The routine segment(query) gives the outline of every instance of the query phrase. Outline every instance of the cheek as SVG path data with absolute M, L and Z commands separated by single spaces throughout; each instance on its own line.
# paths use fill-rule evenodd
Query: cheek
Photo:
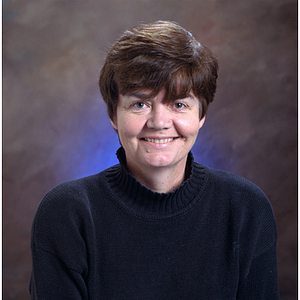
M 140 129 L 140 122 L 131 116 L 122 116 L 118 121 L 119 134 L 125 137 L 133 137 L 137 135 L 139 133 Z
M 191 117 L 183 120 L 179 120 L 175 123 L 177 123 L 177 130 L 180 131 L 181 134 L 185 136 L 194 136 L 198 134 L 199 128 L 200 127 L 199 122 L 199 118 L 195 118 Z

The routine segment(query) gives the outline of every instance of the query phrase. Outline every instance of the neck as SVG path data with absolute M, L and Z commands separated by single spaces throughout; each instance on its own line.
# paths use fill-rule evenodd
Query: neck
M 161 168 L 151 167 L 147 169 L 142 167 L 137 170 L 131 170 L 129 165 L 127 165 L 129 172 L 141 183 L 148 188 L 155 192 L 162 193 L 166 193 L 171 192 L 174 190 L 184 182 L 187 176 L 186 167 L 186 158 L 181 163 L 174 168 L 170 167 L 171 168 Z

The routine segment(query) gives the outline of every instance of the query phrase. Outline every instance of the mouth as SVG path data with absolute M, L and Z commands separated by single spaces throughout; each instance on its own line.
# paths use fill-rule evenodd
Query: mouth
M 163 144 L 171 142 L 176 138 L 169 138 L 161 139 L 145 138 L 141 138 L 144 140 L 148 142 L 159 144 Z

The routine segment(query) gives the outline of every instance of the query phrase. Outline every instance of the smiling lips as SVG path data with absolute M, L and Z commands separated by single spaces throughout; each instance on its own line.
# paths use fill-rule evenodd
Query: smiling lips
M 174 138 L 157 139 L 149 138 L 144 138 L 145 141 L 154 143 L 159 144 L 169 143 L 170 142 L 174 140 Z

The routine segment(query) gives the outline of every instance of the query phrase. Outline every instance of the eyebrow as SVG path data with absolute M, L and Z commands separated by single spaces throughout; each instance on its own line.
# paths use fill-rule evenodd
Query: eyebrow
M 175 100 L 180 100 L 189 98 L 189 99 L 197 101 L 197 97 L 192 95 L 192 94 L 189 93 L 185 95 L 186 96 L 176 98 Z
M 135 92 L 127 94 L 127 96 L 132 97 L 134 97 L 142 99 L 146 99 L 151 97 L 152 96 L 151 94 L 147 94 Z M 177 98 L 179 99 L 190 98 L 194 99 L 196 97 L 191 96 L 193 95 L 189 93 L 187 94 L 181 98 Z
M 187 94 L 182 98 L 180 99 L 191 98 L 193 101 L 196 97 L 189 93 Z
M 144 99 L 142 100 L 149 99 L 151 97 L 151 93 L 150 95 L 142 93 L 134 92 L 127 95 L 127 96 L 131 97 L 135 97 L 139 99 Z

